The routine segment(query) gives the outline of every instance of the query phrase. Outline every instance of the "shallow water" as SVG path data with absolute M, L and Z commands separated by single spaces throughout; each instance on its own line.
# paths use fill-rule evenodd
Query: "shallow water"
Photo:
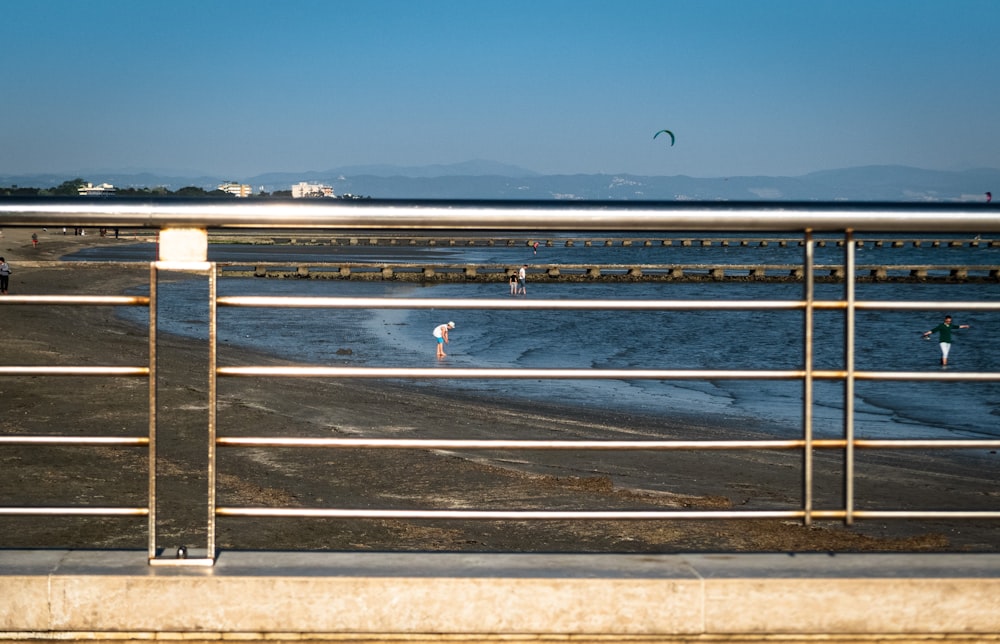
M 416 367 L 585 368 L 628 369 L 798 369 L 803 363 L 802 312 L 760 311 L 631 312 L 476 310 L 281 310 L 221 308 L 219 318 L 223 361 L 226 346 L 250 346 L 308 364 Z M 797 436 L 802 423 L 801 383 L 778 381 L 524 381 L 416 381 L 414 386 L 455 388 L 467 392 L 663 416 L 681 416 L 764 430 L 776 436 Z M 856 383 L 855 435 L 872 438 L 1000 437 L 1000 383 L 860 382 Z M 498 247 L 407 249 L 403 252 L 437 261 L 495 263 L 796 263 L 803 253 L 798 247 L 619 247 L 542 247 L 536 256 L 528 247 Z M 940 352 L 937 343 L 920 340 L 920 332 L 936 326 L 944 312 L 858 311 L 856 318 L 856 369 L 886 371 L 937 371 Z M 528 296 L 533 299 L 800 299 L 801 283 L 549 283 L 529 281 Z M 219 295 L 277 295 L 481 298 L 508 297 L 508 284 L 467 283 L 426 286 L 409 283 L 326 280 L 270 280 L 226 277 L 219 282 Z M 957 333 L 949 363 L 956 371 L 993 371 L 1000 357 L 1000 314 L 951 311 L 956 323 L 973 327 Z M 857 284 L 858 300 L 997 301 L 1000 292 L 996 284 L 881 284 Z M 860 249 L 857 264 L 992 264 L 999 256 L 996 248 L 886 248 Z M 161 285 L 161 320 L 168 322 L 164 330 L 198 337 L 205 335 L 205 287 L 199 281 Z M 210 258 L 219 261 L 333 261 L 331 247 L 210 246 Z M 814 366 L 822 369 L 843 367 L 843 313 L 817 311 Z M 835 437 L 843 433 L 843 384 L 816 381 L 814 415 L 817 436 Z M 432 327 L 449 319 L 457 322 L 445 361 L 435 360 Z M 149 245 L 112 248 L 115 259 L 148 259 Z M 816 264 L 839 262 L 844 250 L 831 246 L 817 250 Z M 818 298 L 840 298 L 844 285 L 818 284 Z M 108 249 L 92 249 L 74 259 L 109 259 Z M 145 323 L 143 312 L 125 308 L 121 313 Z M 361 247 L 350 255 L 351 261 L 367 261 Z M 336 261 L 353 251 L 337 248 Z

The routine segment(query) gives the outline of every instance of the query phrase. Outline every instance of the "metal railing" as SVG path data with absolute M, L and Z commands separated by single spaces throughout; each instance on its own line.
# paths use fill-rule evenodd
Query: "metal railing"
M 134 377 L 147 378 L 150 384 L 149 395 L 149 406 L 151 410 L 155 404 L 154 370 L 149 366 L 46 366 L 0 365 L 0 376 L 89 377 Z M 155 452 L 155 428 L 151 421 L 148 436 L 109 437 L 105 436 L 33 436 L 4 434 L 0 425 L 0 446 L 48 446 L 145 447 L 152 462 Z M 131 306 L 150 307 L 150 297 L 115 295 L 106 296 L 36 295 L 5 295 L 0 300 L 0 304 L 12 305 L 59 306 Z M 0 516 L 72 515 L 79 516 L 152 516 L 153 502 L 141 507 L 114 507 L 85 505 L 65 507 L 16 506 L 0 507 Z M 155 489 L 152 465 L 149 470 L 149 490 Z M 150 345 L 152 348 L 154 335 L 150 333 Z
M 100 296 L 8 296 L 0 304 L 149 306 L 149 365 L 133 367 L 48 367 L 0 366 L 0 376 L 34 375 L 133 376 L 149 378 L 149 436 L 120 438 L 0 436 L 0 444 L 30 445 L 43 443 L 135 445 L 149 449 L 149 502 L 146 508 L 0 508 L 0 514 L 135 514 L 149 517 L 149 559 L 151 564 L 212 565 L 216 554 L 216 520 L 220 517 L 310 517 L 380 519 L 547 520 L 796 519 L 807 524 L 816 519 L 837 519 L 849 524 L 860 519 L 1000 519 L 1000 510 L 968 511 L 860 510 L 855 507 L 855 449 L 923 449 L 1000 448 L 1000 440 L 873 440 L 854 437 L 854 383 L 861 381 L 1000 381 L 1000 372 L 916 372 L 860 371 L 855 368 L 855 314 L 863 310 L 937 310 L 951 306 L 967 311 L 1000 311 L 1000 302 L 863 301 L 856 298 L 854 280 L 846 280 L 842 298 L 818 300 L 814 288 L 814 235 L 819 232 L 843 235 L 844 275 L 856 275 L 856 234 L 867 232 L 1000 233 L 996 210 L 950 204 L 814 204 L 768 203 L 731 204 L 504 202 L 255 202 L 21 201 L 0 202 L 0 226 L 97 226 L 152 229 L 160 232 L 160 258 L 150 265 L 150 297 Z M 544 300 L 257 296 L 218 296 L 219 265 L 207 261 L 207 230 L 250 228 L 410 231 L 453 230 L 478 231 L 728 231 L 781 232 L 802 235 L 803 294 L 800 300 Z M 663 510 L 623 511 L 350 509 L 344 508 L 257 508 L 217 505 L 217 447 L 242 448 L 517 450 L 679 451 L 684 450 L 795 450 L 802 454 L 801 505 L 783 510 Z M 788 440 L 493 440 L 218 436 L 218 379 L 247 377 L 360 379 L 787 380 L 803 383 L 801 436 Z M 218 308 L 433 309 L 585 310 L 618 311 L 771 310 L 802 311 L 802 368 L 770 370 L 560 369 L 253 366 L 218 366 Z M 208 286 L 208 414 L 206 419 L 207 485 L 206 557 L 182 559 L 161 556 L 156 534 L 157 384 L 157 284 L 164 269 L 204 275 Z M 814 315 L 822 309 L 845 312 L 843 369 L 814 369 Z M 815 381 L 844 382 L 844 425 L 842 438 L 821 439 L 814 437 L 813 398 Z M 816 508 L 814 502 L 814 451 L 844 450 L 844 507 Z M 180 243 L 163 243 L 179 232 Z

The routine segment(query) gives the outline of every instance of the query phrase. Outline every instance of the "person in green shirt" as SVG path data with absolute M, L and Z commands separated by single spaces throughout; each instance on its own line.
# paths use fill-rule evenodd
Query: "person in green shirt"
M 930 330 L 923 333 L 923 338 L 928 339 L 934 333 L 938 333 L 940 346 L 942 354 L 941 365 L 946 367 L 948 363 L 948 356 L 950 351 L 952 339 L 952 332 L 954 328 L 963 329 L 971 328 L 967 324 L 956 327 L 952 327 L 952 316 L 946 315 L 942 323 Z

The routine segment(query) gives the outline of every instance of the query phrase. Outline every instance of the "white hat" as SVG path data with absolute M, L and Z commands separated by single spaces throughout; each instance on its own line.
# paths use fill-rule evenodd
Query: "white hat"
M 449 321 L 448 324 L 448 328 L 455 328 L 455 322 L 451 321 Z

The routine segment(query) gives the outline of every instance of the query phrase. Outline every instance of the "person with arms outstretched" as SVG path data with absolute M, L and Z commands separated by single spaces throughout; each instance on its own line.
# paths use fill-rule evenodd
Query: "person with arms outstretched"
M 933 333 L 939 333 L 939 341 L 942 355 L 941 362 L 942 367 L 946 367 L 948 363 L 948 358 L 950 351 L 952 339 L 952 333 L 954 328 L 963 329 L 968 329 L 970 325 L 960 325 L 957 327 L 952 327 L 952 316 L 946 315 L 942 323 L 930 330 L 923 333 L 923 337 L 928 340 Z

